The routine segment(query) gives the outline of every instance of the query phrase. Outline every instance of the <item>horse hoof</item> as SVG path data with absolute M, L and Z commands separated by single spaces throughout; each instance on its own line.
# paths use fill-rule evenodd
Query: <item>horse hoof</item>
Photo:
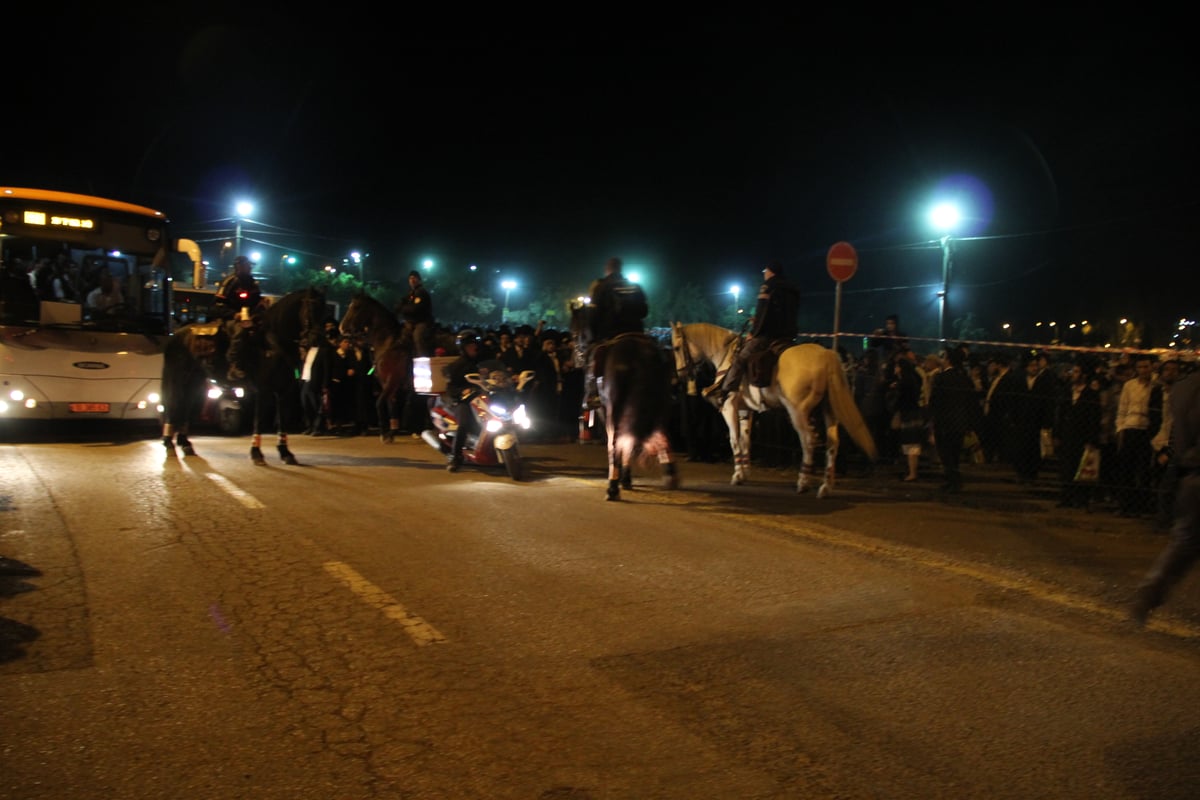
M 822 485 L 818 490 L 816 495 L 818 499 L 823 499 L 829 496 L 831 490 L 826 486 Z
M 299 463 L 295 456 L 289 453 L 289 454 L 283 456 L 283 462 L 287 465 L 295 466 L 299 466 Z
M 606 493 L 606 501 L 620 501 L 620 494 L 619 490 L 608 490 Z
M 667 490 L 676 490 L 679 486 L 678 476 L 672 475 L 664 478 L 663 483 L 663 488 Z
M 391 431 L 387 431 L 389 432 L 382 433 L 380 437 L 381 443 L 386 444 L 393 444 L 395 439 L 395 433 Z
M 196 452 L 193 447 L 189 444 L 182 446 L 183 452 L 185 456 L 196 456 Z

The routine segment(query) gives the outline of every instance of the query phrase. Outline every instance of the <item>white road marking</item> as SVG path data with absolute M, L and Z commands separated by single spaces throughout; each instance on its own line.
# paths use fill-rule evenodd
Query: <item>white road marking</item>
M 406 633 L 420 646 L 446 642 L 445 637 L 432 626 L 418 616 L 410 612 L 401 604 L 385 592 L 367 580 L 348 565 L 342 562 L 331 561 L 322 565 L 326 571 L 347 585 L 349 589 L 371 605 L 382 611 L 385 616 L 400 623 Z
M 216 473 L 210 472 L 205 474 L 226 492 L 247 508 L 256 509 L 260 509 L 265 508 L 264 504 L 250 494 L 239 488 L 234 484 L 223 476 Z

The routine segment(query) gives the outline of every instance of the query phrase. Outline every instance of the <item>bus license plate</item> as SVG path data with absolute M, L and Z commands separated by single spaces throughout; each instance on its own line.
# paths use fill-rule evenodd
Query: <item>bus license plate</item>
M 110 404 L 106 403 L 69 403 L 69 409 L 71 413 L 110 413 Z

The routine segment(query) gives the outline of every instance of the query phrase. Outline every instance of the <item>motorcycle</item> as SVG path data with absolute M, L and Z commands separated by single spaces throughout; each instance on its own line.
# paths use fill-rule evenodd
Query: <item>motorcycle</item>
M 494 370 L 485 374 L 473 373 L 465 377 L 475 388 L 471 390 L 469 404 L 478 424 L 478 432 L 473 431 L 466 434 L 462 451 L 463 463 L 486 467 L 503 465 L 509 477 L 516 481 L 524 479 L 524 469 L 517 432 L 530 429 L 531 422 L 520 393 L 536 374 L 530 370 L 522 371 L 515 384 L 506 371 Z M 421 439 L 448 458 L 453 451 L 454 439 L 460 430 L 454 407 L 443 394 L 437 396 L 429 411 L 433 428 L 422 431 Z

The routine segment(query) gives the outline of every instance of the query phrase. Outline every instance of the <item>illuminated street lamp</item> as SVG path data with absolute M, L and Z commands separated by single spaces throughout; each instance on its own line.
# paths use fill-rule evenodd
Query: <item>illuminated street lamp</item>
M 509 297 L 511 291 L 516 288 L 518 284 L 515 280 L 509 279 L 502 281 L 501 286 L 505 290 L 504 301 L 502 311 L 502 323 L 507 322 Z
M 952 261 L 952 239 L 951 234 L 958 226 L 961 217 L 958 207 L 951 203 L 944 202 L 937 205 L 930 211 L 929 220 L 936 230 L 943 231 L 944 235 L 939 240 L 943 256 L 942 269 L 942 286 L 938 294 L 939 300 L 939 339 L 945 342 L 945 323 L 947 314 L 948 298 L 948 293 Z

